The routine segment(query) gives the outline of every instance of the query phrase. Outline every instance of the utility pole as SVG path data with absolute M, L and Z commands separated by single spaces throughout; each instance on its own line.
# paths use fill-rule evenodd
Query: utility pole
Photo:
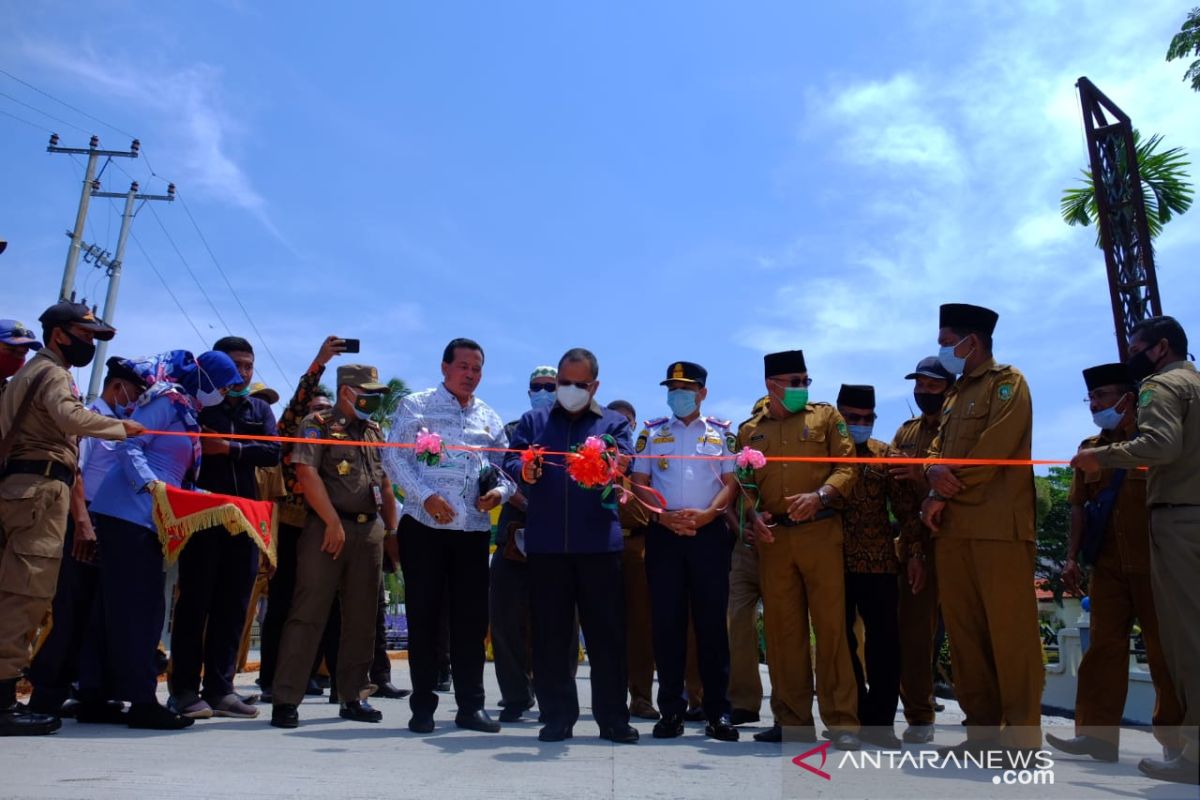
M 114 259 L 109 260 L 102 254 L 96 258 L 98 266 L 106 269 L 109 282 L 102 318 L 105 323 L 113 325 L 124 255 L 133 218 L 136 214 L 134 207 L 136 201 L 175 201 L 175 184 L 169 184 L 166 195 L 154 195 L 140 194 L 138 182 L 133 181 L 127 193 L 119 193 L 92 191 L 89 196 L 109 198 L 124 198 L 125 202 Z M 97 352 L 94 359 L 87 397 L 87 402 L 94 400 L 99 394 L 104 371 L 108 345 L 108 341 L 98 341 Z M 73 248 L 76 241 L 73 237 Z
M 129 151 L 112 151 L 99 149 L 99 137 L 95 135 L 91 137 L 88 148 L 71 148 L 58 146 L 59 136 L 55 133 L 51 135 L 47 151 L 53 153 L 84 155 L 88 157 L 80 202 L 67 256 L 59 299 L 64 300 L 71 296 L 73 292 L 76 272 L 90 197 L 100 188 L 96 179 L 97 163 L 99 157 L 104 156 L 108 158 L 119 157 L 138 158 L 140 143 L 136 138 L 131 143 Z

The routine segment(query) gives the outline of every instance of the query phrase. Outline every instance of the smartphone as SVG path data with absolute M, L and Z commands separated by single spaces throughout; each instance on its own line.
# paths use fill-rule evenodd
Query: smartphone
M 360 353 L 360 340 L 356 338 L 343 338 L 342 342 L 345 353 Z

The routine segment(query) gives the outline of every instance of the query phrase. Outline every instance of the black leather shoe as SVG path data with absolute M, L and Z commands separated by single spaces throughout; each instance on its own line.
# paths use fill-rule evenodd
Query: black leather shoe
M 274 701 L 272 687 L 265 687 L 261 689 L 260 702 L 263 704 L 273 704 Z
M 293 729 L 299 727 L 299 719 L 297 706 L 293 704 L 275 704 L 273 706 L 270 723 L 272 726 L 285 729 Z
M 707 719 L 704 709 L 700 706 L 687 709 L 684 715 L 684 719 L 691 722 L 704 721 Z
M 858 737 L 860 741 L 890 750 L 898 750 L 902 748 L 902 740 L 894 734 L 894 730 L 886 727 L 865 726 L 860 729 Z
M 408 724 L 408 731 L 419 734 L 427 734 L 432 732 L 435 728 L 433 714 L 414 714 Z
M 852 733 L 843 731 L 832 736 L 833 747 L 838 750 L 845 751 L 856 751 L 861 749 L 861 743 L 859 737 Z
M 501 709 L 498 718 L 501 723 L 514 723 L 522 721 L 524 713 L 528 709 L 517 706 L 509 706 Z
M 754 741 L 766 743 L 781 743 L 783 738 L 782 735 L 782 727 L 779 725 L 773 725 L 772 728 L 753 734 Z
M 601 729 L 600 738 L 614 743 L 627 744 L 637 743 L 639 739 L 639 734 L 637 730 L 627 724 L 621 727 Z
M 382 722 L 382 713 L 378 710 L 374 708 L 365 700 L 361 700 L 342 704 L 339 713 L 340 718 L 358 722 L 377 723 Z
M 324 693 L 324 689 L 316 679 L 310 678 L 306 687 L 305 692 L 305 696 L 322 696 Z
M 542 742 L 558 742 L 573 738 L 573 726 L 553 725 L 546 725 L 539 731 L 538 740 Z
M 500 724 L 492 719 L 483 708 L 471 713 L 457 712 L 455 719 L 455 725 L 460 728 L 485 733 L 498 733 L 501 729 Z
M 683 735 L 684 731 L 684 719 L 682 715 L 674 714 L 670 714 L 665 716 L 654 725 L 652 733 L 653 738 L 660 739 L 664 739 L 675 738 Z
M 179 730 L 192 726 L 196 720 L 176 713 L 156 702 L 132 704 L 126 716 L 128 727 L 132 729 L 161 730 Z
M 737 726 L 742 724 L 755 723 L 760 722 L 760 716 L 759 712 L 742 709 L 733 709 L 730 715 L 730 724 Z
M 52 734 L 61 728 L 61 719 L 52 715 L 34 713 L 29 711 L 19 704 L 15 704 L 8 709 L 0 713 L 0 736 L 32 736 Z
M 435 689 L 438 692 L 447 693 L 452 691 L 452 674 L 450 670 L 443 672 L 439 672 L 438 679 Z
M 1200 764 L 1181 756 L 1172 760 L 1162 761 L 1156 759 L 1144 758 L 1138 764 L 1139 771 L 1154 779 L 1185 784 L 1196 785 L 1200 771 Z
M 123 704 L 118 701 L 106 701 L 102 702 L 82 701 L 77 704 L 75 711 L 75 718 L 78 723 L 85 724 L 126 724 L 127 720 Z
M 705 731 L 706 736 L 717 740 L 729 742 L 738 741 L 740 737 L 738 729 L 731 724 L 728 718 L 725 718 L 714 721 L 710 721 L 706 724 Z
M 410 695 L 411 691 L 397 687 L 389 681 L 384 681 L 379 683 L 372 696 L 388 699 L 402 699 Z
M 1068 738 L 1064 738 L 1047 733 L 1046 738 L 1047 742 L 1057 749 L 1073 755 L 1086 755 L 1098 761 L 1113 763 L 1118 761 L 1118 749 L 1117 745 L 1099 738 L 1085 735 Z

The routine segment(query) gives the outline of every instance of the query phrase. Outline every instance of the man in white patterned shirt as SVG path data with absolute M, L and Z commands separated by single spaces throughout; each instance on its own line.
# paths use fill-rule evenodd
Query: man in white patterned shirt
M 461 338 L 450 341 L 442 357 L 443 384 L 405 397 L 396 411 L 388 441 L 412 445 L 423 430 L 440 435 L 444 447 L 464 446 L 495 449 L 491 452 L 444 450 L 434 464 L 418 460 L 414 447 L 386 448 L 383 462 L 390 478 L 405 493 L 404 514 L 399 527 L 399 547 L 406 592 L 406 609 L 409 627 L 409 661 L 412 684 L 410 731 L 429 734 L 434 728 L 433 714 L 438 704 L 436 640 L 443 602 L 450 602 L 450 649 L 457 713 L 454 723 L 461 728 L 492 733 L 501 730 L 484 709 L 483 674 L 488 613 L 490 511 L 508 500 L 516 487 L 499 468 L 508 442 L 500 416 L 474 394 L 483 374 L 484 352 L 477 342 Z

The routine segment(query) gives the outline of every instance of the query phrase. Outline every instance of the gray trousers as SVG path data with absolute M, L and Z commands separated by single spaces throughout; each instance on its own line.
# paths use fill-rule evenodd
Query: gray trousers
M 1161 642 L 1169 673 L 1184 711 L 1182 733 L 1185 755 L 1192 762 L 1200 761 L 1200 741 L 1197 736 L 1200 723 L 1200 624 L 1200 584 L 1196 581 L 1200 573 L 1200 506 L 1181 506 L 1172 508 L 1154 508 L 1151 512 L 1151 576 L 1154 599 L 1159 621 Z
M 361 524 L 343 519 L 346 540 L 338 560 L 320 550 L 324 535 L 324 523 L 315 515 L 310 515 L 297 543 L 297 576 L 290 613 L 282 633 L 273 688 L 276 703 L 297 704 L 303 699 L 318 647 L 335 597 L 341 600 L 341 633 L 338 651 L 336 684 L 342 703 L 363 699 L 370 686 L 369 673 L 373 658 L 385 529 L 379 519 Z

